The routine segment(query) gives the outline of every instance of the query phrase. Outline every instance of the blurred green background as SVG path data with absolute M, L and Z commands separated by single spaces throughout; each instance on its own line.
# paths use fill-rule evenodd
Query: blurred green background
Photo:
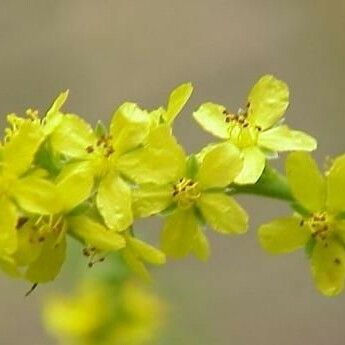
M 287 114 L 287 121 L 292 127 L 306 130 L 319 139 L 319 148 L 316 155 L 321 164 L 326 155 L 335 155 L 345 151 L 344 126 L 345 62 L 345 2 L 341 0 L 326 1 L 318 0 L 290 1 L 256 0 L 245 1 L 235 0 L 179 0 L 169 1 L 155 0 L 127 1 L 51 0 L 21 1 L 0 0 L 0 109 L 2 125 L 6 113 L 14 111 L 20 112 L 33 105 L 43 111 L 60 91 L 70 88 L 70 98 L 65 108 L 81 115 L 93 122 L 97 119 L 108 120 L 116 106 L 126 100 L 132 100 L 147 108 L 164 104 L 169 91 L 181 82 L 192 81 L 195 87 L 194 95 L 183 114 L 175 123 L 175 134 L 190 152 L 198 150 L 212 138 L 203 132 L 192 119 L 191 113 L 201 102 L 213 100 L 235 110 L 244 103 L 248 90 L 261 74 L 272 73 L 286 81 L 291 89 L 291 105 Z M 172 304 L 171 322 L 164 337 L 158 341 L 158 345 L 261 345 L 290 344 L 339 345 L 344 343 L 345 295 L 335 299 L 324 298 L 316 292 L 311 281 L 308 265 L 303 252 L 272 258 L 260 250 L 256 237 L 256 229 L 259 224 L 287 211 L 286 205 L 269 200 L 241 197 L 241 201 L 251 214 L 250 234 L 243 237 L 214 236 L 210 233 L 213 254 L 207 265 L 192 259 L 169 263 L 165 268 L 155 271 L 157 291 Z M 50 291 L 69 290 L 68 279 L 85 273 L 86 267 L 74 271 L 72 258 L 56 282 L 46 287 L 41 287 L 29 298 L 24 298 L 28 284 L 0 278 L 0 343 L 4 345 L 20 344 L 51 345 L 56 342 L 45 335 L 40 323 L 39 300 Z M 143 222 L 141 231 L 156 235 L 160 224 Z

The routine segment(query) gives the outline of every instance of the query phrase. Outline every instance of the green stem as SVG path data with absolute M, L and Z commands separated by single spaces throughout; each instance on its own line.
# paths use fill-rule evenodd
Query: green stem
M 294 201 L 290 188 L 287 181 L 286 177 L 271 167 L 267 165 L 261 177 L 255 184 L 251 185 L 241 185 L 233 184 L 228 187 L 230 188 L 229 192 L 231 195 L 238 194 L 251 194 L 263 196 L 282 200 L 292 202 Z

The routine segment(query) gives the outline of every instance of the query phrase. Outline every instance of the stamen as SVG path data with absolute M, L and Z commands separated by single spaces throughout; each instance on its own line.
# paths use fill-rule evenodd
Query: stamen
M 25 294 L 25 297 L 27 297 L 37 288 L 38 284 L 39 283 L 34 283 L 36 284 L 33 284 L 29 291 Z

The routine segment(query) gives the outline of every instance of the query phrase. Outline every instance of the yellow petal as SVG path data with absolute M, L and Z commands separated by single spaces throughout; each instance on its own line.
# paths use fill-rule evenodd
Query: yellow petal
M 288 106 L 289 102 L 289 90 L 287 85 L 282 81 L 277 79 L 271 75 L 265 75 L 259 79 L 250 92 L 248 99 L 248 119 L 250 123 L 259 126 L 263 129 L 267 129 L 273 125 L 282 117 Z
M 167 126 L 163 125 L 151 131 L 148 137 L 146 146 L 137 150 L 135 150 L 119 158 L 117 166 L 121 173 L 137 183 L 148 183 L 165 184 L 176 180 L 181 176 L 183 176 L 186 165 L 186 157 L 181 146 L 177 144 L 176 140 L 171 133 L 171 128 Z
M 169 256 L 177 258 L 182 257 L 188 254 L 192 249 L 194 244 L 194 240 L 198 233 L 198 229 L 199 227 L 197 219 L 192 209 L 187 210 L 179 210 L 171 215 L 167 217 L 161 236 L 161 247 L 164 252 Z
M 202 193 L 201 198 L 197 201 L 197 205 L 206 221 L 212 229 L 221 233 L 228 234 L 232 233 L 235 234 L 241 234 L 246 232 L 248 223 L 248 217 L 246 213 L 234 199 L 222 193 Z
M 18 269 L 17 264 L 13 258 L 14 257 L 8 256 L 3 255 L 1 256 L 0 257 L 0 269 L 8 275 L 12 277 L 13 278 L 19 278 L 21 275 Z
M 265 167 L 266 158 L 263 152 L 257 147 L 253 146 L 254 147 L 249 147 L 242 150 L 243 160 L 243 168 L 240 173 L 235 179 L 235 183 L 240 184 L 254 184 L 260 177 Z
M 224 187 L 231 183 L 240 172 L 243 166 L 243 162 L 238 149 L 232 144 L 228 142 L 216 145 L 208 151 L 203 157 L 197 176 L 197 180 L 203 188 Z
M 172 190 L 171 186 L 167 185 L 145 184 L 140 185 L 132 191 L 133 195 L 133 211 L 135 216 L 142 217 L 147 217 L 151 215 L 156 214 L 162 211 L 168 207 L 172 202 Z
M 60 123 L 63 117 L 63 115 L 60 111 L 61 107 L 63 106 L 67 99 L 69 92 L 69 90 L 66 91 L 61 93 L 60 94 L 53 103 L 52 105 L 48 111 L 44 119 L 44 124 L 43 129 L 45 134 L 47 135 L 51 134 Z
M 59 235 L 52 233 L 50 236 L 46 237 L 45 241 L 43 244 L 41 252 L 38 258 L 29 266 L 25 275 L 26 279 L 27 279 L 33 283 L 46 283 L 55 279 L 58 274 L 65 259 L 66 247 L 66 240 L 64 236 L 60 241 L 56 242 Z
M 72 114 L 68 114 L 64 116 L 59 125 L 53 132 L 50 137 L 52 148 L 58 152 L 63 154 L 69 157 L 76 158 L 83 158 L 87 156 L 87 148 L 91 146 L 96 143 L 96 138 L 90 125 L 80 117 L 76 115 Z
M 137 253 L 138 256 L 143 260 L 149 263 L 156 265 L 160 265 L 165 264 L 166 260 L 164 253 L 152 246 L 136 238 L 132 237 L 128 237 L 127 240 L 128 246 L 130 246 L 133 251 Z
M 312 137 L 303 132 L 299 131 L 292 130 L 288 127 L 284 125 L 285 126 L 278 126 L 270 129 L 259 134 L 258 143 L 259 146 L 274 151 L 314 151 L 317 147 L 317 141 Z
M 191 95 L 193 90 L 192 84 L 190 83 L 186 83 L 179 86 L 173 90 L 169 97 L 169 99 L 166 113 L 164 115 L 165 121 L 170 124 L 173 122 L 176 117 L 181 111 L 187 102 Z
M 318 241 L 313 249 L 311 261 L 311 269 L 315 283 L 319 291 L 325 295 L 330 296 L 338 295 L 343 289 L 345 276 L 345 250 L 343 246 L 334 239 L 330 239 L 329 241 Z
M 151 281 L 151 277 L 149 272 L 144 264 L 131 249 L 126 247 L 127 248 L 123 249 L 122 254 L 124 260 L 132 271 L 144 280 L 149 281 Z
M 325 180 L 316 163 L 309 154 L 302 152 L 295 152 L 288 155 L 285 165 L 287 178 L 293 194 L 297 201 L 305 208 L 312 212 L 324 210 L 325 206 L 326 188 Z
M 1 258 L 4 254 L 9 255 L 14 253 L 17 247 L 17 229 L 16 231 L 17 219 L 18 219 L 15 206 L 5 197 L 0 197 L 0 256 Z
M 127 229 L 133 223 L 133 217 L 131 207 L 131 193 L 129 188 L 125 182 L 118 176 L 114 174 L 107 174 L 101 181 L 96 199 L 97 207 L 108 227 L 115 230 L 120 231 Z
M 212 103 L 206 103 L 201 105 L 197 111 L 193 113 L 194 118 L 200 125 L 203 129 L 220 138 L 225 139 L 229 139 L 228 125 L 225 120 L 225 113 L 224 115 L 225 108 L 224 106 Z
M 43 133 L 40 127 L 37 123 L 32 122 L 24 122 L 14 136 L 3 146 L 2 153 L 2 158 L 5 172 L 11 175 L 19 176 L 26 172 L 30 167 L 34 159 L 35 155 L 44 139 Z
M 108 251 L 115 251 L 125 247 L 125 241 L 123 237 L 114 230 L 108 229 L 99 223 L 86 216 L 77 216 L 75 217 L 69 217 L 68 224 L 69 222 L 70 229 L 74 234 L 88 245 L 94 247 L 98 250 L 107 252 Z
M 209 258 L 210 254 L 210 249 L 209 242 L 203 231 L 202 231 L 199 227 L 193 243 L 192 251 L 196 257 L 200 260 L 205 261 Z
M 261 245 L 268 253 L 273 254 L 288 253 L 300 248 L 303 248 L 311 237 L 311 234 L 307 226 L 301 226 L 301 219 L 297 217 L 286 217 L 277 219 L 271 222 L 260 226 L 258 231 L 258 235 Z
M 26 266 L 37 260 L 39 256 L 42 249 L 43 243 L 38 240 L 37 230 L 34 225 L 34 222 L 28 221 L 18 229 L 18 248 L 13 256 L 16 262 L 20 266 Z
M 62 206 L 62 212 L 65 212 L 71 210 L 80 204 L 87 199 L 90 195 L 93 185 L 93 177 L 91 172 L 87 165 L 80 163 L 73 163 L 65 166 L 62 171 L 58 177 L 56 182 L 57 186 L 57 190 Z
M 30 176 L 30 175 L 16 181 L 13 185 L 11 189 L 11 193 L 21 208 L 28 212 L 38 214 L 55 214 L 61 210 L 61 204 L 60 200 L 57 196 L 57 191 L 56 186 L 52 183 L 46 180 L 41 178 L 34 175 Z
M 345 154 L 336 159 L 333 163 L 331 168 L 326 178 L 327 182 L 327 209 L 333 213 L 345 212 L 345 192 L 344 194 L 345 188 Z
M 121 105 L 114 114 L 110 126 L 110 134 L 113 136 L 114 148 L 120 154 L 128 151 L 136 147 L 145 141 L 150 129 L 150 118 L 147 112 L 141 109 L 134 103 L 127 102 Z

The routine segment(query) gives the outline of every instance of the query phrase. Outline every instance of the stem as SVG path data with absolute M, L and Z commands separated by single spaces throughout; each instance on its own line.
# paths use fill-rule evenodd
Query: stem
M 270 166 L 266 165 L 263 173 L 260 178 L 255 184 L 251 185 L 241 185 L 233 184 L 229 186 L 229 194 L 251 194 L 263 196 L 282 200 L 292 202 L 294 201 L 290 188 L 287 181 L 286 177 Z

